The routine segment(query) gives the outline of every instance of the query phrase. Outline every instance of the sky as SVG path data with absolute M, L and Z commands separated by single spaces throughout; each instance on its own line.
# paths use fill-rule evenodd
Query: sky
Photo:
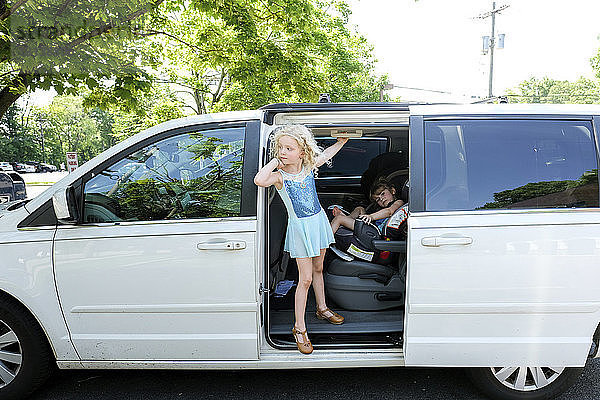
M 429 101 L 471 101 L 472 96 L 488 97 L 489 55 L 482 55 L 482 36 L 491 34 L 491 17 L 480 19 L 475 18 L 492 8 L 492 0 L 348 0 L 353 12 L 350 20 L 373 46 L 378 61 L 376 69 L 377 74 L 387 74 L 394 85 L 451 92 L 447 94 L 401 89 L 389 91 L 392 98 L 400 96 L 402 100 Z M 505 33 L 505 49 L 495 49 L 493 95 L 502 95 L 505 91 L 532 77 L 546 77 L 562 80 L 576 80 L 582 76 L 593 78 L 594 74 L 589 61 L 600 48 L 598 17 L 600 13 L 600 2 L 595 0 L 497 0 L 495 6 L 510 5 L 496 16 L 496 34 Z

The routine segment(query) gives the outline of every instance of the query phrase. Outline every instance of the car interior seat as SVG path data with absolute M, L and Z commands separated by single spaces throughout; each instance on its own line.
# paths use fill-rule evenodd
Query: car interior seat
M 347 230 L 349 234 L 354 235 L 359 248 L 350 246 L 347 253 L 333 246 L 331 248 L 335 256 L 328 265 L 324 274 L 325 286 L 328 296 L 337 304 L 347 310 L 356 311 L 369 311 L 384 310 L 398 307 L 404 305 L 406 266 L 406 240 L 387 240 L 363 231 L 362 225 L 356 226 L 354 232 Z M 380 255 L 384 252 L 391 252 L 390 264 L 382 265 Z M 395 231 L 399 236 L 404 230 L 406 217 L 404 213 L 403 222 L 400 226 L 394 225 Z M 407 210 L 401 208 L 393 215 L 398 217 Z M 377 263 L 369 260 L 379 261 Z

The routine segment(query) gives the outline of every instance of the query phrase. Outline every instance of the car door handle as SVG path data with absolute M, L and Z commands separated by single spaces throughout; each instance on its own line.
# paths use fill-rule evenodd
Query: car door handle
M 239 240 L 216 240 L 214 241 L 210 241 L 199 243 L 197 245 L 198 250 L 241 250 L 246 248 L 246 242 Z
M 447 245 L 469 245 L 473 243 L 473 239 L 471 237 L 457 236 L 434 236 L 430 237 L 425 237 L 421 239 L 421 244 L 426 247 L 437 247 Z

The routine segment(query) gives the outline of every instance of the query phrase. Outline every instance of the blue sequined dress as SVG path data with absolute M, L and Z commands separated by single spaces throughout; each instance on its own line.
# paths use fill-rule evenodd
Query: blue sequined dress
M 334 242 L 334 236 L 329 222 L 325 213 L 318 200 L 313 172 L 306 173 L 305 168 L 298 174 L 290 174 L 282 170 L 279 170 L 283 178 L 283 188 L 277 190 L 286 207 L 288 215 L 288 223 L 285 241 L 284 250 L 289 252 L 291 258 L 314 257 L 320 255 L 321 249 L 328 248 L 330 244 Z

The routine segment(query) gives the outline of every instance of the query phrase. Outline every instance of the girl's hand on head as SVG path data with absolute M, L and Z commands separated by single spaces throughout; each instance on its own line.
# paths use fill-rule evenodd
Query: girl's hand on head
M 365 222 L 366 223 L 371 223 L 372 219 L 369 215 L 362 214 L 357 217 L 357 219 L 359 219 Z

